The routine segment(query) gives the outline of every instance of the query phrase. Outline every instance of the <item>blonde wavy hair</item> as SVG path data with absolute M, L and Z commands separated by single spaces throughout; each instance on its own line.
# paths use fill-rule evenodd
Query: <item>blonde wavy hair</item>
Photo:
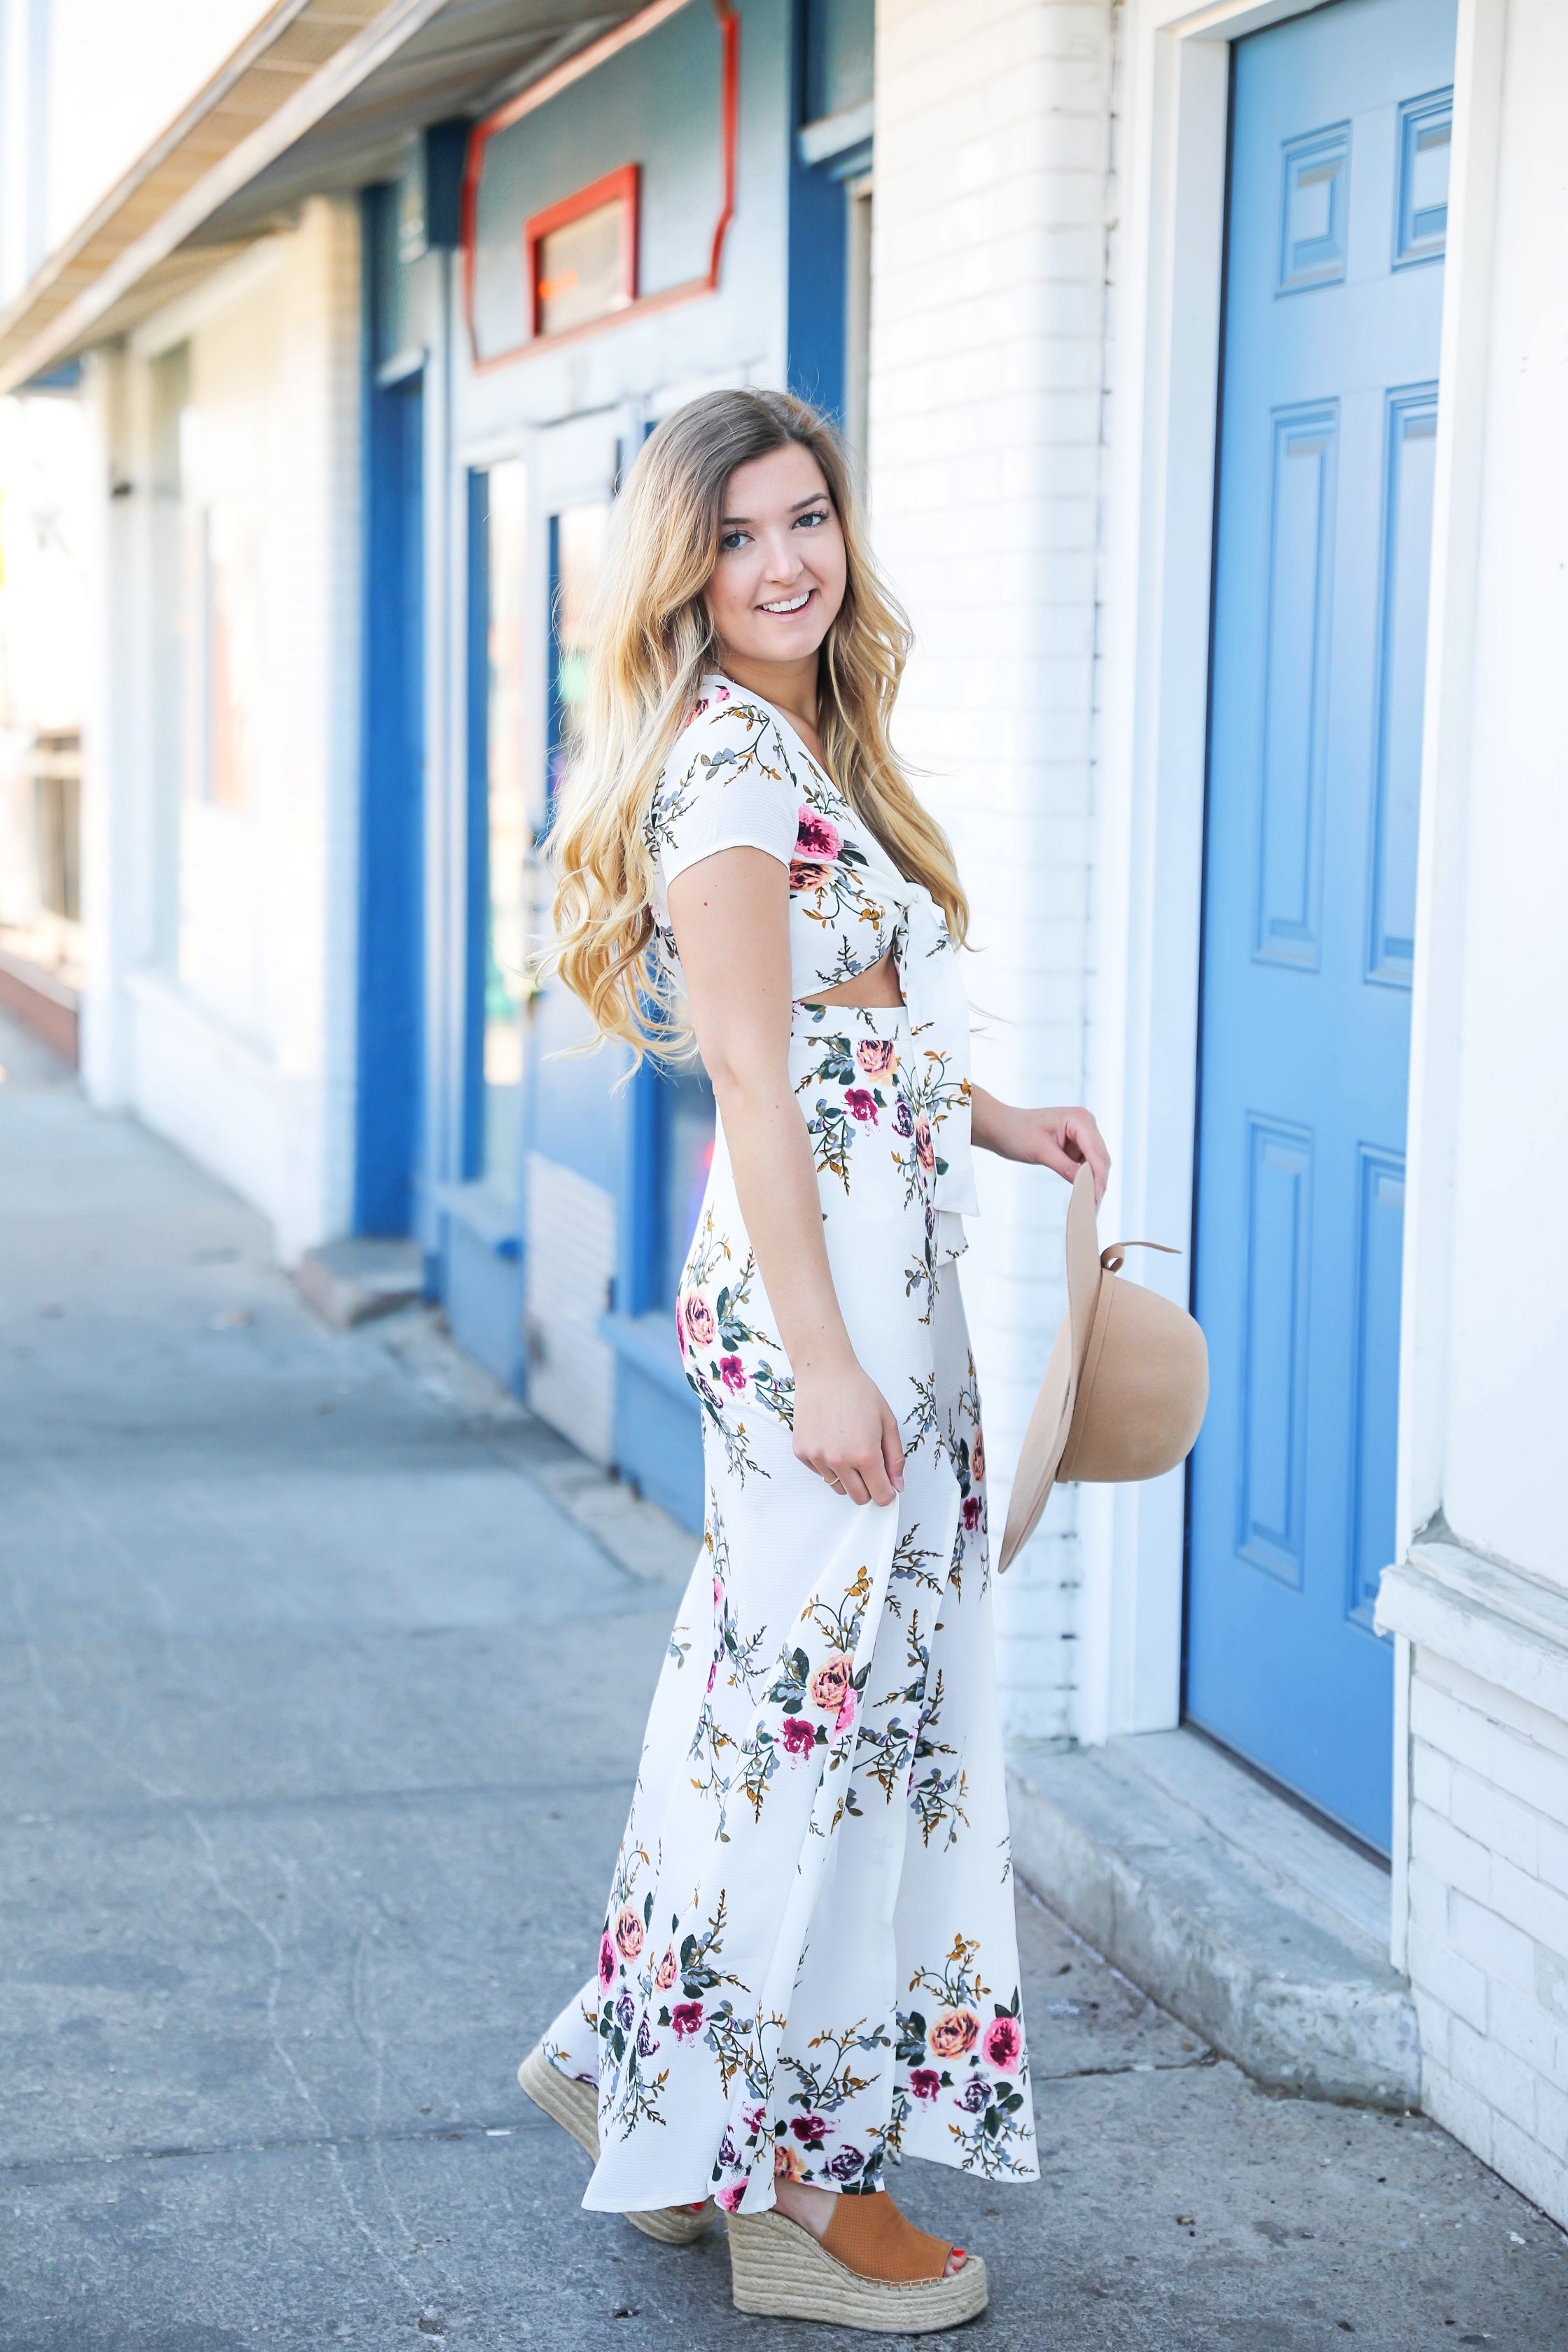
M 944 911 L 954 941 L 964 940 L 969 912 L 945 835 L 917 799 L 889 740 L 889 717 L 912 637 L 906 616 L 879 576 L 867 541 L 844 450 L 834 427 L 817 411 L 783 392 L 746 389 L 706 394 L 668 416 L 642 446 L 617 502 L 608 557 L 592 619 L 587 684 L 568 750 L 568 772 L 548 852 L 556 878 L 552 966 L 589 1010 L 600 1042 L 616 1039 L 641 1055 L 680 1051 L 689 1037 L 673 1016 L 669 982 L 650 954 L 654 868 L 644 829 L 658 783 L 719 651 L 704 593 L 717 564 L 724 487 L 736 468 L 793 443 L 809 450 L 821 468 L 845 538 L 847 573 L 843 601 L 820 649 L 818 727 L 828 768 L 839 789 L 906 878 L 924 885 Z

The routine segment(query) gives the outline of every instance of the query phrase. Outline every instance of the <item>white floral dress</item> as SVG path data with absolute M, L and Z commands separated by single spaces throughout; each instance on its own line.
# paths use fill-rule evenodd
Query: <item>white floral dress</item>
M 790 1067 L 816 1155 L 830 1270 L 858 1357 L 901 1420 L 905 1491 L 888 1507 L 850 1504 L 792 1454 L 792 1379 L 741 1215 L 721 1129 L 677 1307 L 683 1363 L 702 1409 L 707 1496 L 705 1536 L 658 1685 L 594 1975 L 545 2036 L 554 2063 L 598 2087 L 601 2155 L 584 2200 L 591 2209 L 636 2211 L 714 2195 L 727 2210 L 770 2207 L 776 2168 L 831 2189 L 870 2190 L 903 2152 L 1016 2180 L 1037 2175 L 1019 1990 L 989 1587 L 984 1449 L 977 1390 L 953 1259 L 973 1200 L 969 1146 L 968 1004 L 942 916 L 924 889 L 903 879 L 777 709 L 714 676 L 665 772 L 648 816 L 660 951 L 675 961 L 666 889 L 676 875 L 724 847 L 753 845 L 788 865 L 794 992 L 798 1001 L 896 955 L 905 1003 L 894 1010 L 795 1004 Z

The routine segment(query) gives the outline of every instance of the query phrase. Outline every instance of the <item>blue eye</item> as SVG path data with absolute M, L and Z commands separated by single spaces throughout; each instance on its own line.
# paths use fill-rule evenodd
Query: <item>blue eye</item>
M 797 527 L 814 527 L 825 524 L 827 519 L 827 513 L 825 509 L 802 515 L 797 520 Z
M 720 552 L 735 552 L 742 544 L 745 535 L 742 531 L 736 530 L 722 535 L 720 543 Z

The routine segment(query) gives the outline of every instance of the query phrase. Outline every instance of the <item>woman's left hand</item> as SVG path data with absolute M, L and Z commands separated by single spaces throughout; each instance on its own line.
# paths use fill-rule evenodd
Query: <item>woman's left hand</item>
M 977 1146 L 1018 1162 L 1048 1166 L 1071 1183 L 1079 1167 L 1088 1164 L 1093 1178 L 1097 1206 L 1103 1199 L 1111 1160 L 1093 1115 L 1081 1106 L 1023 1108 L 1003 1103 L 976 1087 L 973 1096 L 973 1140 Z

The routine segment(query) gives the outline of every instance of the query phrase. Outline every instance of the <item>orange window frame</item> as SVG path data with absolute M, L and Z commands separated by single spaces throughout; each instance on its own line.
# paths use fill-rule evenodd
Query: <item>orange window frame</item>
M 523 263 L 531 335 L 517 346 L 482 353 L 475 312 L 475 258 L 479 187 L 488 142 L 626 47 L 642 37 L 694 0 L 649 0 L 649 5 L 479 122 L 470 131 L 462 193 L 461 290 L 472 368 L 480 374 L 590 335 L 601 333 L 640 316 L 718 291 L 723 247 L 735 213 L 738 164 L 740 22 L 734 0 L 710 0 L 721 37 L 720 127 L 722 184 L 720 209 L 713 227 L 708 269 L 698 278 L 651 295 L 634 292 L 632 301 L 598 320 L 547 336 L 538 333 L 535 255 L 527 239 L 542 224 L 562 226 L 556 206 L 531 217 L 524 226 Z M 602 181 L 562 202 L 574 206 L 606 187 Z
M 542 338 L 542 299 L 540 277 L 541 249 L 546 236 L 617 200 L 623 205 L 621 244 L 621 289 L 625 302 L 583 325 L 598 326 L 619 317 L 637 299 L 640 217 L 640 166 L 635 163 L 624 165 L 528 218 L 523 226 L 523 257 L 532 339 Z

